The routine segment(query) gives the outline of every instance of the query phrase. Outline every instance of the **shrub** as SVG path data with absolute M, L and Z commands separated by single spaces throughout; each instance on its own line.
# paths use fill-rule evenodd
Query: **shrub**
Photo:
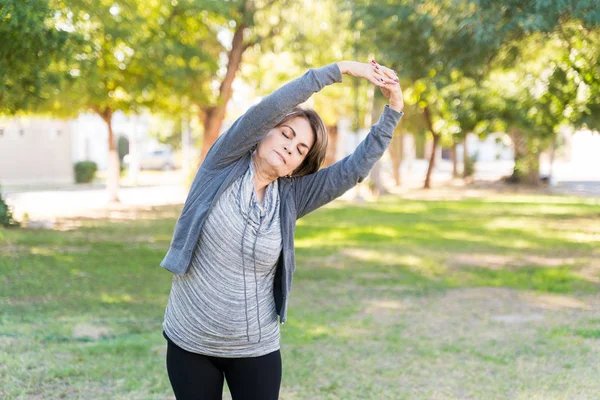
M 475 166 L 478 156 L 478 154 L 476 154 L 472 156 L 468 156 L 465 161 L 464 168 L 463 177 L 466 178 L 471 177 L 474 175 L 475 171 Z
M 19 224 L 18 222 L 14 220 L 12 213 L 8 205 L 4 200 L 0 191 L 0 226 L 18 226 Z
M 84 161 L 80 162 L 74 163 L 75 181 L 77 183 L 87 183 L 92 182 L 94 178 L 97 171 L 97 163 L 90 161 Z

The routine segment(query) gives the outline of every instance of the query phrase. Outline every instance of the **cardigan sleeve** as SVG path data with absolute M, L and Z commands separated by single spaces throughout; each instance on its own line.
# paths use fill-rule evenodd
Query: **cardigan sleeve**
M 348 190 L 364 180 L 374 165 L 382 156 L 393 138 L 393 132 L 403 114 L 389 107 L 386 104 L 378 122 L 372 126 L 367 136 L 358 146 L 353 153 L 343 159 L 328 167 L 320 170 L 312 174 L 292 179 L 293 191 L 295 198 L 298 219 L 342 195 Z
M 240 117 L 234 123 L 225 133 L 220 136 L 210 149 L 205 158 L 203 165 L 207 168 L 219 168 L 231 164 L 253 148 L 288 111 L 307 100 L 312 94 L 333 83 L 342 81 L 342 75 L 337 63 L 332 63 L 317 69 L 311 68 L 301 76 L 287 83 L 264 98 L 257 104 L 251 107 Z

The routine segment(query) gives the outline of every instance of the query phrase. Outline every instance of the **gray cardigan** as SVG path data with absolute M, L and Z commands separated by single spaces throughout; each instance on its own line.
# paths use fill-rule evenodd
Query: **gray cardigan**
M 269 131 L 287 111 L 308 99 L 312 94 L 333 83 L 342 81 L 342 74 L 336 62 L 317 69 L 309 69 L 304 75 L 287 83 L 247 110 L 211 147 L 197 172 L 180 215 L 176 223 L 170 247 L 160 266 L 181 276 L 187 271 L 204 222 L 214 202 L 226 188 L 247 170 L 252 151 Z M 283 325 L 287 318 L 287 304 L 292 285 L 292 279 L 295 268 L 294 247 L 294 235 L 296 220 L 337 198 L 366 178 L 375 163 L 380 159 L 392 139 L 394 130 L 403 114 L 386 105 L 380 118 L 353 153 L 332 165 L 315 173 L 300 177 L 278 178 L 281 230 L 283 246 L 278 262 L 273 288 L 277 312 Z

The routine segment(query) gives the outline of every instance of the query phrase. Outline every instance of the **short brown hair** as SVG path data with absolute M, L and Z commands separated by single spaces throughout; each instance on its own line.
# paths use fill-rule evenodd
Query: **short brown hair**
M 295 107 L 286 114 L 280 122 L 274 126 L 279 127 L 292 118 L 299 117 L 303 118 L 309 122 L 313 133 L 314 141 L 313 145 L 310 149 L 304 160 L 298 168 L 291 173 L 292 177 L 299 177 L 311 174 L 317 172 L 320 168 L 326 156 L 328 141 L 328 136 L 326 127 L 323 121 L 316 111 L 312 109 L 304 109 L 299 107 Z

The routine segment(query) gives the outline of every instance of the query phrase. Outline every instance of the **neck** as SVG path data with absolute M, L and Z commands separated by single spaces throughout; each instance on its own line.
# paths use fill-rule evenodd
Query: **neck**
M 263 169 L 256 156 L 253 156 L 252 158 L 254 165 L 255 174 L 254 175 L 254 183 L 257 193 L 263 189 L 278 178 L 278 176 L 271 175 Z

